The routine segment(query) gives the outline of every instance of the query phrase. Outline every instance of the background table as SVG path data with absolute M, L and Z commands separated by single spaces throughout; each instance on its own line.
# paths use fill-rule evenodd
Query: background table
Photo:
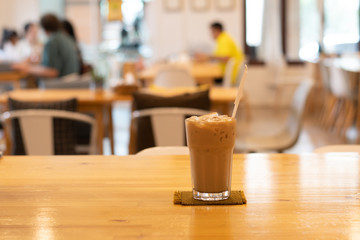
M 214 79 L 223 77 L 221 68 L 220 68 L 219 64 L 215 63 L 207 62 L 191 62 L 187 64 L 178 64 L 176 65 L 182 66 L 189 69 L 190 73 L 195 80 L 200 84 L 212 84 Z M 138 77 L 147 83 L 151 83 L 154 79 L 159 70 L 163 67 L 167 65 L 163 63 L 159 63 L 151 66 L 145 69 L 139 73 Z
M 0 72 L 0 82 L 11 82 L 15 90 L 16 89 L 20 89 L 20 85 L 21 79 L 22 79 L 26 76 L 22 74 L 17 72 Z
M 360 235 L 360 160 L 358 155 L 339 155 L 335 156 L 271 154 L 234 155 L 232 188 L 244 190 L 248 201 L 247 205 L 237 206 L 203 206 L 189 207 L 173 205 L 173 191 L 178 190 L 189 190 L 191 186 L 190 179 L 190 164 L 188 156 L 68 156 L 46 157 L 19 157 L 5 156 L 0 161 L 0 239 L 189 239 L 357 239 Z

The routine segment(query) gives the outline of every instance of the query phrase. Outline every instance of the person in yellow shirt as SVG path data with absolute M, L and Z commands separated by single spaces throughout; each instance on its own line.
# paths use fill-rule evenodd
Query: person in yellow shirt
M 222 24 L 218 22 L 215 22 L 210 25 L 212 37 L 216 40 L 216 46 L 214 51 L 212 55 L 197 54 L 197 59 L 202 60 L 215 60 L 219 62 L 221 68 L 224 76 L 226 63 L 232 58 L 235 60 L 235 65 L 233 70 L 232 79 L 232 83 L 235 83 L 238 67 L 244 60 L 244 55 L 242 51 L 238 48 L 235 42 L 229 34 L 225 32 Z M 215 83 L 221 83 L 223 79 L 217 79 Z

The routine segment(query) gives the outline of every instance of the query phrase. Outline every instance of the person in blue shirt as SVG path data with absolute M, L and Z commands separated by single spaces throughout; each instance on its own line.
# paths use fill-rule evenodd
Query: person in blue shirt
M 75 42 L 67 35 L 62 31 L 61 23 L 55 15 L 51 14 L 46 14 L 41 18 L 40 23 L 41 26 L 44 30 L 48 38 L 43 51 L 42 57 L 42 61 L 40 65 L 31 65 L 26 63 L 18 64 L 13 65 L 13 68 L 22 72 L 26 74 L 44 78 L 59 78 L 71 74 L 78 73 L 80 67 Z

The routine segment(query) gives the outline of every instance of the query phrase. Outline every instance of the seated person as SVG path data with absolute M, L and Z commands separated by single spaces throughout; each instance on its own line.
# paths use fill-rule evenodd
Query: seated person
M 10 30 L 5 29 L 3 32 L 2 46 L 3 52 L 3 60 L 11 62 L 16 62 L 20 60 L 19 56 L 18 45 L 18 39 L 19 41 L 18 35 L 16 31 Z
M 71 38 L 61 31 L 61 23 L 55 15 L 51 14 L 47 14 L 42 17 L 40 22 L 42 27 L 49 38 L 44 47 L 41 65 L 31 65 L 27 63 L 18 64 L 14 64 L 13 68 L 22 72 L 29 75 L 33 75 L 38 77 L 49 78 L 57 78 L 65 76 L 71 74 L 77 74 L 80 68 L 75 44 Z
M 208 55 L 201 53 L 197 53 L 195 57 L 199 60 L 203 61 L 210 60 L 214 60 L 219 62 L 224 76 L 225 68 L 226 64 L 229 59 L 233 58 L 235 59 L 235 63 L 232 80 L 234 84 L 238 67 L 244 59 L 244 55 L 242 51 L 238 48 L 235 42 L 229 34 L 225 32 L 222 24 L 218 22 L 215 22 L 210 25 L 212 36 L 216 41 L 216 46 L 214 51 L 212 55 Z M 222 79 L 217 79 L 216 82 L 218 83 L 222 83 Z
M 22 61 L 28 61 L 34 63 L 39 63 L 42 53 L 43 45 L 39 42 L 38 37 L 38 28 L 37 24 L 29 22 L 29 23 L 25 24 L 24 29 L 24 38 L 19 41 L 18 46 L 19 52 L 19 56 Z

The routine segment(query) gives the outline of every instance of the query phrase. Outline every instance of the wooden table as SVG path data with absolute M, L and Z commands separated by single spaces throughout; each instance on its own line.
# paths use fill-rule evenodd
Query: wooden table
M 11 82 L 13 85 L 14 89 L 20 89 L 20 85 L 21 79 L 22 79 L 26 76 L 22 74 L 17 72 L 0 72 L 0 82 Z
M 252 154 L 234 156 L 232 189 L 244 189 L 248 203 L 240 206 L 201 206 L 191 207 L 173 205 L 173 191 L 191 189 L 189 156 L 75 156 L 27 157 L 5 156 L 0 161 L 0 239 L 358 239 L 360 235 L 360 162 L 359 155 L 325 155 Z
M 18 90 L 9 92 L 9 93 L 0 95 L 0 104 L 2 104 L 6 107 L 7 99 L 9 96 L 20 101 L 45 102 L 58 101 L 73 98 L 77 98 L 79 111 L 94 114 L 97 124 L 98 153 L 103 153 L 103 139 L 105 135 L 104 127 L 106 118 L 108 121 L 108 132 L 111 144 L 111 150 L 114 154 L 114 140 L 113 136 L 112 111 L 112 103 L 118 101 L 132 101 L 132 97 L 127 95 L 117 95 L 111 91 L 105 90 L 72 89 L 53 89 L 55 90 L 48 89 L 46 90 L 32 89 L 26 90 Z
M 192 63 L 185 64 L 181 64 L 184 68 L 188 68 L 191 74 L 196 81 L 200 84 L 212 84 L 214 79 L 223 77 L 221 68 L 220 68 L 219 64 L 215 63 L 207 62 L 190 62 Z M 163 63 L 158 63 L 160 64 L 155 64 L 144 70 L 139 73 L 138 77 L 148 83 L 151 83 L 154 79 L 159 70 L 160 69 L 165 66 L 167 65 Z

